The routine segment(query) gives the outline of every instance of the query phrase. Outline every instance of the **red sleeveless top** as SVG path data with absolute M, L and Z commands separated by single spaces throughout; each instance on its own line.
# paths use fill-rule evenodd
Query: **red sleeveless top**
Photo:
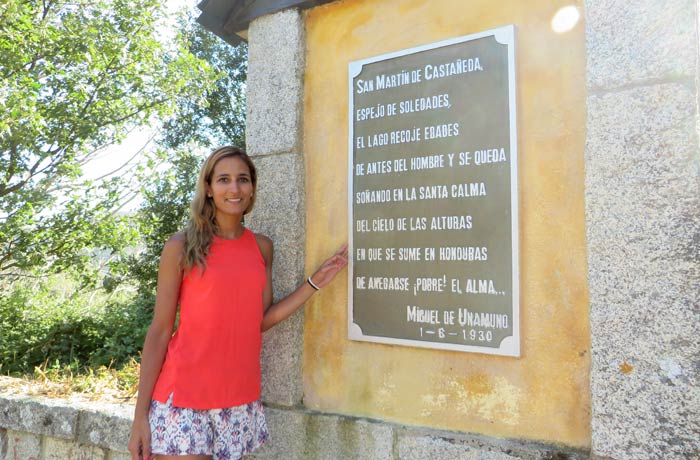
M 183 279 L 180 290 L 180 320 L 178 328 L 169 343 L 164 363 L 153 392 L 153 399 L 164 403 L 173 393 L 173 406 L 204 410 L 242 405 L 260 399 L 260 378 L 261 323 L 263 315 L 263 293 L 266 281 L 265 262 L 252 232 L 245 228 L 243 235 L 234 241 L 216 237 L 211 245 L 204 274 L 196 266 Z

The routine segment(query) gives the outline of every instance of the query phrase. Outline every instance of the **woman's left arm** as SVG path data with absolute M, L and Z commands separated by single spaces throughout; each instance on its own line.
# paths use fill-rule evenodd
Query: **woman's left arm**
M 276 303 L 272 304 L 273 295 L 272 288 L 272 276 L 273 244 L 269 238 L 256 235 L 260 249 L 266 264 L 266 273 L 267 277 L 265 290 L 263 296 L 264 314 L 261 326 L 263 332 L 269 329 L 290 316 L 300 308 L 317 290 L 306 281 L 293 292 Z M 310 277 L 312 282 L 316 287 L 321 288 L 331 282 L 334 278 L 348 263 L 348 257 L 347 244 L 344 244 L 336 253 L 326 260 L 316 272 Z

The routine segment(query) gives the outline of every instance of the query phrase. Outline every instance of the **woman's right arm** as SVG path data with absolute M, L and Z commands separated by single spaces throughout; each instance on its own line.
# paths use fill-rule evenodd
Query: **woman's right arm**
M 141 361 L 138 393 L 131 435 L 128 446 L 133 460 L 138 460 L 142 458 L 146 460 L 150 457 L 150 427 L 148 421 L 148 414 L 153 391 L 162 366 L 170 339 L 173 331 L 182 277 L 182 271 L 180 267 L 180 259 L 184 244 L 184 235 L 176 234 L 167 241 L 162 253 L 159 266 L 156 299 L 153 319 L 146 336 Z

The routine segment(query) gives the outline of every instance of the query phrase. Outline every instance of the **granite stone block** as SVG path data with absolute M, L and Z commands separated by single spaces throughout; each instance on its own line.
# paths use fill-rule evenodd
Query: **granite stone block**
M 304 315 L 303 311 L 299 311 L 263 335 L 262 356 L 262 401 L 288 406 L 292 406 L 299 403 L 303 397 L 302 378 L 302 356 Z
M 696 98 L 694 89 L 683 84 L 671 83 L 641 87 L 589 97 L 586 157 L 586 198 L 592 350 L 591 388 L 592 394 L 592 454 L 617 460 L 648 459 L 685 459 L 700 455 L 700 417 L 700 343 L 697 339 L 700 334 L 700 156 L 698 152 Z
M 97 447 L 88 445 L 84 445 L 73 442 L 47 436 L 43 438 L 44 448 L 43 446 L 44 455 L 42 460 L 105 460 L 105 452 L 101 449 Z
M 575 449 L 534 442 L 494 438 L 481 435 L 456 435 L 452 433 L 434 434 L 421 434 L 414 430 L 406 430 L 398 435 L 398 460 L 529 460 L 589 460 L 589 452 L 584 449 Z
M 7 430 L 7 452 L 6 456 L 7 460 L 40 460 L 41 456 L 41 436 L 24 432 L 11 430 Z
M 130 454 L 128 453 L 113 451 L 108 451 L 106 460 L 131 460 L 132 458 Z
M 281 154 L 255 158 L 258 180 L 256 204 L 250 215 L 246 217 L 246 224 L 252 231 L 264 234 L 271 238 L 274 244 L 273 287 L 275 300 L 282 298 L 295 290 L 304 280 L 305 217 L 304 198 L 304 174 L 303 159 L 297 154 Z M 262 399 L 267 402 L 285 405 L 294 405 L 301 401 L 302 395 L 301 363 L 303 339 L 303 311 L 299 311 L 292 316 L 263 335 L 262 359 Z
M 435 437 L 425 436 L 419 437 L 405 437 L 400 439 L 398 448 L 399 452 L 399 460 L 515 460 L 520 458 L 512 456 L 500 451 L 485 450 L 459 443 L 455 443 L 450 440 Z
M 8 442 L 7 429 L 5 428 L 0 428 L 0 459 L 4 459 L 8 458 L 7 455 Z
M 89 444 L 116 451 L 125 451 L 131 431 L 133 407 L 127 406 L 119 407 L 104 407 L 103 410 L 82 410 L 79 419 L 76 440 L 81 443 Z
M 68 402 L 48 399 L 33 399 L 8 396 L 0 396 L 0 426 L 14 430 L 62 438 L 71 439 L 75 436 L 78 416 L 79 411 L 75 408 L 71 407 Z
M 283 410 L 269 407 L 265 407 L 265 414 L 267 423 L 271 438 L 263 447 L 254 452 L 251 457 L 255 459 L 266 460 L 280 459 L 295 460 L 300 460 L 304 458 L 306 424 L 307 422 L 307 415 L 303 412 L 295 410 Z
M 303 98 L 303 82 L 305 43 L 304 23 L 302 15 L 295 9 L 289 9 L 261 17 L 251 22 L 248 30 L 249 44 L 249 53 L 247 91 L 247 110 L 246 129 L 247 151 L 250 155 L 270 154 L 284 152 L 298 151 L 301 145 L 301 109 Z
M 585 0 L 586 37 L 588 56 L 588 88 L 611 88 L 648 80 L 684 77 L 694 77 L 698 58 L 697 2 L 693 0 L 644 0 L 632 2 L 625 0 Z
M 257 459 L 332 460 L 342 459 L 347 460 L 380 460 L 393 458 L 393 426 L 386 424 L 377 423 L 361 419 L 292 410 L 265 409 L 272 440 L 253 456 Z
M 305 458 L 311 458 L 321 460 L 334 460 L 338 459 L 357 460 L 391 459 L 393 450 L 393 429 L 391 425 L 347 417 L 318 414 L 309 414 L 306 429 Z
M 304 168 L 303 159 L 298 155 L 293 153 L 259 157 L 254 159 L 258 175 L 258 182 L 255 207 L 250 214 L 245 217 L 247 227 L 256 232 L 264 234 L 271 238 L 274 244 L 274 253 L 273 276 L 275 291 L 277 295 L 287 294 L 297 287 L 304 269 L 305 221 L 304 178 Z

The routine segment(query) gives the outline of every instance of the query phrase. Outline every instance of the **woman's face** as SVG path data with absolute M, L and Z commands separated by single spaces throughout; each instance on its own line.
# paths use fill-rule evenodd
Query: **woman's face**
M 239 157 L 230 156 L 222 159 L 217 162 L 212 173 L 210 183 L 207 188 L 207 192 L 213 200 L 217 213 L 222 213 L 230 215 L 243 215 L 250 205 L 252 196 L 254 191 L 249 169 L 246 163 Z

